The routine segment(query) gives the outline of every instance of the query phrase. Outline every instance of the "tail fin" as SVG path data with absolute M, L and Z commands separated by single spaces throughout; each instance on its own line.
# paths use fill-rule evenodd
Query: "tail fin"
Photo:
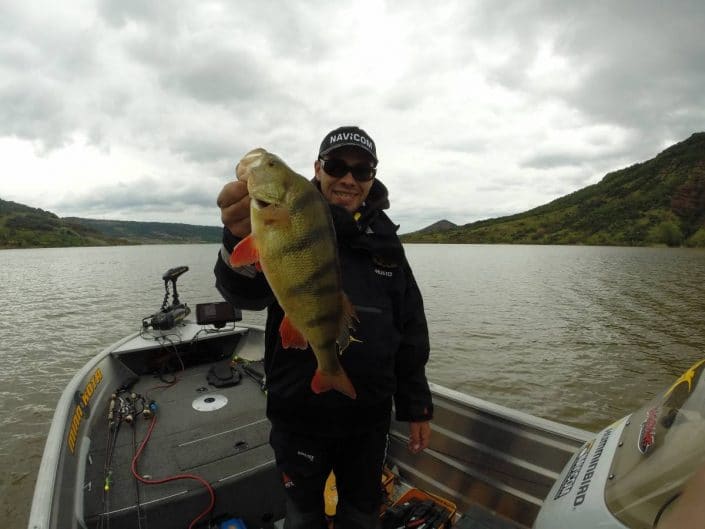
M 356 399 L 356 392 L 354 386 L 345 372 L 341 369 L 338 373 L 332 374 L 324 373 L 318 369 L 317 369 L 311 382 L 311 388 L 313 392 L 317 394 L 328 391 L 332 389 L 336 390 L 352 399 Z

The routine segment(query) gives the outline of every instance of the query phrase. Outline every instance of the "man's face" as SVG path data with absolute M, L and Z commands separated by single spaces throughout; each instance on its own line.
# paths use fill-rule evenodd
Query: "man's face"
M 344 176 L 337 178 L 332 176 L 325 172 L 322 161 L 317 160 L 314 165 L 316 178 L 320 183 L 322 193 L 328 202 L 342 207 L 352 213 L 358 210 L 366 199 L 375 179 L 364 182 L 355 180 L 349 170 Z M 322 158 L 340 160 L 351 167 L 362 165 L 372 167 L 374 163 L 369 154 L 362 150 L 354 147 L 342 147 L 327 154 Z

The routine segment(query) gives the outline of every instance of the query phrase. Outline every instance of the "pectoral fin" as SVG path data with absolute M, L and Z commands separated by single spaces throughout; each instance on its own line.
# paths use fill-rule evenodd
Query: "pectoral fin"
M 252 235 L 248 235 L 236 245 L 231 254 L 230 259 L 230 264 L 235 267 L 239 267 L 259 262 L 259 253 L 256 247 L 254 239 Z
M 308 346 L 308 341 L 298 329 L 294 326 L 286 315 L 285 315 L 280 325 L 279 330 L 283 348 L 287 348 L 306 349 Z
M 311 388 L 313 392 L 317 394 L 331 390 L 336 390 L 352 399 L 356 399 L 356 391 L 352 383 L 347 375 L 342 369 L 336 374 L 330 374 L 324 373 L 319 369 L 317 369 L 311 382 Z

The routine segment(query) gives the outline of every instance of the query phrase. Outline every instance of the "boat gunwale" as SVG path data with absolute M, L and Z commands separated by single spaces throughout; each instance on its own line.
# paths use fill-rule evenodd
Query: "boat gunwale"
M 465 408 L 482 412 L 507 421 L 511 423 L 529 427 L 536 430 L 548 433 L 580 443 L 586 442 L 594 438 L 596 433 L 517 410 L 457 391 L 441 385 L 429 382 L 430 389 L 433 395 L 437 395 Z

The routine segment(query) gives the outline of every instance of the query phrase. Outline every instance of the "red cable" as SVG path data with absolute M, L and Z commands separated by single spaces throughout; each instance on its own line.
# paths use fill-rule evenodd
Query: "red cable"
M 195 518 L 189 525 L 189 529 L 192 529 L 195 524 L 209 513 L 214 508 L 215 500 L 215 494 L 213 489 L 210 484 L 206 480 L 199 476 L 191 474 L 181 474 L 161 479 L 155 480 L 147 479 L 139 475 L 137 471 L 137 463 L 142 452 L 150 438 L 156 423 L 156 413 L 152 417 L 147 433 L 140 445 L 132 461 L 131 468 L 132 473 L 136 479 L 145 484 L 153 485 L 165 483 L 183 479 L 190 479 L 198 481 L 206 488 L 210 495 L 210 501 L 208 507 Z

